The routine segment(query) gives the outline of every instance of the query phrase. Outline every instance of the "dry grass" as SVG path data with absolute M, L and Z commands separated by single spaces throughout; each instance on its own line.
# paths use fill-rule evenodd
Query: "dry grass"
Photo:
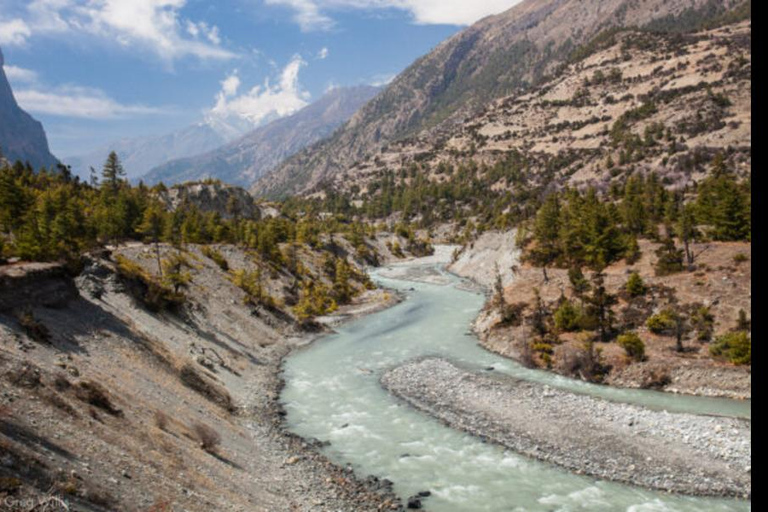
M 75 396 L 80 400 L 106 412 L 111 415 L 116 416 L 122 416 L 122 411 L 115 407 L 108 392 L 104 387 L 97 383 L 92 381 L 80 381 L 75 388 Z

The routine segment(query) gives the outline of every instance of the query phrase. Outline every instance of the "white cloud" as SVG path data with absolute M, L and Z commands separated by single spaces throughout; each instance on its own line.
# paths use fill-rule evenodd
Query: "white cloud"
M 52 90 L 39 87 L 18 90 L 14 94 L 20 105 L 27 111 L 57 116 L 77 118 L 96 119 L 110 119 L 161 113 L 161 109 L 139 105 L 124 105 L 106 95 L 102 90 L 76 86 L 63 86 Z
M 235 71 L 221 82 L 222 87 L 219 98 L 219 101 L 236 95 L 239 88 L 241 84 L 241 80 L 237 75 L 237 71 Z
M 216 98 L 216 104 L 206 113 L 206 121 L 216 129 L 221 129 L 225 126 L 231 126 L 243 121 L 251 128 L 273 119 L 290 115 L 304 107 L 308 104 L 309 94 L 302 90 L 299 80 L 300 69 L 307 63 L 299 56 L 295 56 L 285 67 L 281 72 L 277 83 L 271 84 L 269 80 L 265 80 L 264 84 L 255 86 L 239 95 L 241 81 L 236 72 L 228 76 L 221 82 L 222 87 Z
M 38 77 L 38 73 L 32 70 L 11 65 L 5 65 L 3 68 L 7 77 L 11 82 L 20 83 L 33 83 L 37 81 Z
M 323 47 L 318 53 L 317 58 L 321 60 L 322 60 L 326 59 L 329 55 L 329 50 L 327 47 Z
M 438 24 L 469 25 L 486 16 L 503 12 L 521 1 L 519 0 L 363 0 L 264 0 L 267 5 L 281 5 L 291 8 L 294 12 L 294 20 L 305 30 L 326 30 L 334 26 L 334 20 L 328 13 L 335 10 L 359 10 L 396 9 L 408 11 L 413 17 L 415 22 L 421 24 Z
M 0 45 L 19 45 L 24 44 L 31 35 L 31 30 L 24 20 L 20 19 L 5 20 L 0 20 Z
M 265 0 L 265 5 L 280 5 L 290 7 L 294 12 L 294 20 L 304 31 L 319 30 L 326 30 L 333 27 L 334 21 L 328 16 L 322 13 L 319 0 Z
M 34 0 L 28 4 L 20 21 L 23 25 L 15 27 L 14 33 L 0 28 L 0 43 L 12 33 L 17 41 L 23 42 L 36 35 L 72 37 L 85 34 L 113 41 L 127 48 L 139 48 L 153 53 L 168 61 L 187 56 L 192 56 L 204 59 L 229 59 L 235 57 L 234 53 L 222 47 L 219 28 L 204 21 L 195 21 L 184 18 L 181 13 L 188 0 Z

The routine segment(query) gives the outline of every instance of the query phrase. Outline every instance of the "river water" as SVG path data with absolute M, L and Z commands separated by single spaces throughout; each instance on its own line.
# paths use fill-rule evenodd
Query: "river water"
M 494 367 L 494 371 L 602 397 L 672 411 L 751 417 L 751 403 L 665 394 L 651 391 L 617 389 L 583 383 L 546 372 L 526 369 L 515 362 L 484 351 L 470 332 L 470 325 L 485 301 L 484 295 L 458 287 L 461 281 L 434 265 L 414 265 L 378 271 L 372 276 L 381 285 L 404 292 L 406 300 L 396 306 L 350 323 L 286 360 L 285 367 L 286 386 L 282 396 L 291 430 L 304 437 L 331 442 L 325 453 L 337 463 L 351 465 L 360 477 L 371 474 L 394 481 L 396 490 L 403 498 L 428 489 L 433 494 L 423 504 L 431 512 L 604 511 L 658 512 L 751 511 L 750 502 L 682 497 L 655 492 L 572 474 L 556 467 L 526 458 L 452 429 L 402 403 L 382 389 L 378 382 L 383 371 L 407 360 L 424 356 L 441 356 L 474 370 Z M 409 278 L 399 275 L 405 269 Z

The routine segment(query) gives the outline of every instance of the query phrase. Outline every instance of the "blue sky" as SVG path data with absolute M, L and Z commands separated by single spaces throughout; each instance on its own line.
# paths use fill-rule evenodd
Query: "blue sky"
M 515 0 L 37 0 L 0 0 L 0 46 L 5 54 L 6 70 L 20 105 L 44 123 L 54 154 L 63 157 L 85 152 L 118 138 L 167 133 L 206 118 L 238 118 L 254 125 L 291 113 L 321 96 L 329 87 L 371 83 L 384 83 L 443 40 L 485 15 L 501 12 L 515 4 Z

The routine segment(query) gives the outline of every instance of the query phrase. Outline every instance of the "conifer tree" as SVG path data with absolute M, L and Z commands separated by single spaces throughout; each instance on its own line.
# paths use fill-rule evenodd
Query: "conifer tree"
M 111 151 L 108 156 L 104 164 L 102 171 L 103 185 L 107 186 L 111 191 L 115 192 L 125 177 L 125 172 L 117 154 L 113 151 Z
M 154 202 L 145 209 L 141 224 L 138 229 L 138 232 L 146 237 L 154 246 L 158 268 L 158 272 L 162 277 L 162 267 L 160 253 L 159 242 L 164 230 L 164 226 L 165 216 L 162 207 Z
M 614 315 L 612 307 L 617 302 L 616 297 L 609 293 L 605 286 L 605 275 L 602 271 L 598 271 L 593 275 L 592 282 L 592 287 L 593 293 L 588 299 L 588 313 L 594 320 L 599 333 L 599 339 L 604 342 L 609 341 L 613 325 Z
M 676 248 L 674 241 L 671 237 L 667 237 L 656 251 L 657 260 L 655 268 L 656 275 L 663 276 L 679 272 L 683 270 L 683 250 Z
M 548 282 L 547 267 L 554 263 L 560 254 L 559 239 L 560 203 L 557 194 L 551 194 L 547 198 L 539 211 L 535 220 L 533 236 L 536 244 L 530 255 L 532 261 L 536 264 L 542 267 L 544 280 Z

